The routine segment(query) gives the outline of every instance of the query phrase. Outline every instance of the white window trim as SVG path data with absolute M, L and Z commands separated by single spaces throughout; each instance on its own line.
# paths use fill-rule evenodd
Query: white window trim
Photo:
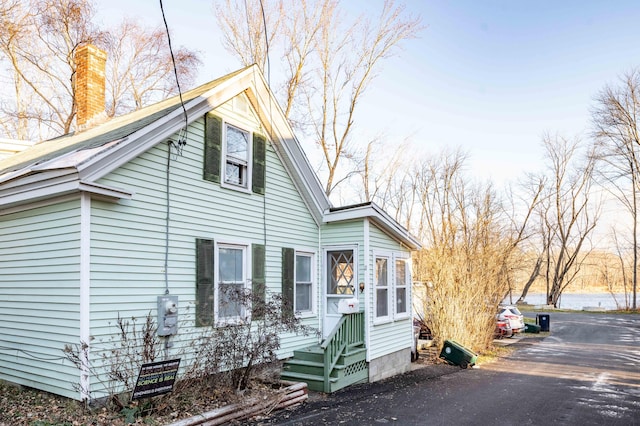
M 412 273 L 411 268 L 411 257 L 403 253 L 395 253 L 393 256 L 393 315 L 394 319 L 405 319 L 411 317 L 412 313 L 412 304 L 410 303 L 412 299 L 411 294 Z M 396 273 L 396 260 L 400 260 L 404 261 L 405 271 L 405 279 L 404 288 L 406 289 L 405 298 L 406 298 L 405 303 L 407 307 L 407 311 L 399 314 L 396 310 L 397 306 L 397 292 L 398 284 L 396 281 L 397 274 Z
M 240 323 L 245 318 L 239 317 L 227 317 L 221 318 L 219 315 L 220 311 L 219 304 L 220 290 L 219 292 L 220 280 L 219 273 L 220 267 L 219 248 L 239 248 L 243 250 L 243 266 L 244 288 L 249 290 L 251 287 L 251 281 L 248 277 L 249 269 L 249 265 L 251 265 L 251 244 L 246 242 L 233 241 L 216 241 L 215 240 L 214 255 L 214 323 Z M 245 317 L 249 318 L 251 314 L 251 306 L 248 306 L 245 315 Z
M 395 290 L 393 283 L 394 276 L 393 272 L 393 257 L 391 253 L 385 252 L 373 252 L 373 259 L 372 289 L 373 297 L 373 324 L 382 324 L 391 322 L 393 319 L 393 294 Z M 377 264 L 377 259 L 387 259 L 387 316 L 378 316 L 377 308 L 378 296 L 378 289 L 376 280 Z
M 321 267 L 322 275 L 322 297 L 324 298 L 323 305 L 323 309 L 324 315 L 334 316 L 337 315 L 328 313 L 328 299 L 333 298 L 337 299 L 354 297 L 359 298 L 360 292 L 358 287 L 359 277 L 359 249 L 358 245 L 338 245 L 332 246 L 323 247 L 322 254 L 322 262 Z M 343 251 L 346 250 L 353 250 L 354 286 L 354 295 L 327 295 L 327 286 L 329 277 L 327 276 L 328 256 L 328 252 L 339 251 Z
M 315 316 L 317 312 L 316 306 L 317 302 L 317 289 L 316 270 L 317 266 L 316 261 L 316 254 L 314 251 L 306 249 L 295 249 L 294 260 L 294 311 L 296 315 L 302 318 L 311 317 Z M 297 290 L 297 277 L 295 268 L 297 264 L 296 260 L 298 255 L 306 256 L 310 257 L 311 269 L 311 290 L 310 288 L 311 296 L 310 305 L 311 309 L 308 311 L 300 311 L 296 310 Z
M 252 193 L 252 178 L 253 156 L 253 131 L 247 129 L 247 127 L 235 122 L 228 120 L 223 120 L 221 163 L 221 176 L 220 183 L 222 187 L 248 193 Z M 248 136 L 246 179 L 246 185 L 238 185 L 233 183 L 227 182 L 226 168 L 227 162 L 227 130 L 228 126 L 234 127 L 241 131 L 246 132 Z

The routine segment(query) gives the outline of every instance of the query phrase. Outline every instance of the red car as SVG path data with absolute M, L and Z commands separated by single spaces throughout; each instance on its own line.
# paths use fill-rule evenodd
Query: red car
M 513 331 L 508 320 L 497 320 L 496 322 L 496 326 L 494 334 L 494 337 L 499 339 L 505 337 L 509 338 L 513 336 Z

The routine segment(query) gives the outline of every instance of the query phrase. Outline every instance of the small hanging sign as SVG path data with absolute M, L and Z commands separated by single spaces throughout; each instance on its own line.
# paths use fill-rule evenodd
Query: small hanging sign
M 166 393 L 171 392 L 176 379 L 180 363 L 180 359 L 162 361 L 145 364 L 141 366 L 138 378 L 131 397 L 132 400 L 150 397 Z

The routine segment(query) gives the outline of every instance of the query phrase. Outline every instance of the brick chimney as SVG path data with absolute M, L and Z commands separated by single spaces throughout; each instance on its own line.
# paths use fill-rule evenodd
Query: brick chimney
M 75 77 L 76 117 L 76 124 L 77 130 L 85 130 L 92 125 L 102 121 L 106 118 L 105 105 L 105 68 L 107 55 L 106 52 L 90 44 L 86 44 L 78 48 L 75 53 L 76 73 Z

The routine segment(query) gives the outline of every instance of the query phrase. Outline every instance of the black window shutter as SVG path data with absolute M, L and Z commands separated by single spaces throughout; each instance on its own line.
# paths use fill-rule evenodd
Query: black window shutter
M 205 116 L 205 133 L 204 156 L 204 165 L 203 178 L 213 182 L 220 183 L 221 165 L 222 135 L 222 119 L 208 112 Z
M 282 286 L 283 308 L 283 314 L 293 314 L 294 310 L 294 285 L 295 279 L 294 274 L 295 254 L 295 250 L 291 248 L 282 248 Z
M 253 157 L 252 180 L 252 192 L 263 195 L 265 194 L 265 184 L 266 162 L 266 140 L 264 136 L 254 133 L 253 136 Z
M 255 319 L 264 319 L 265 299 L 266 292 L 265 285 L 265 246 L 261 244 L 253 244 L 252 248 L 252 317 Z
M 195 319 L 196 326 L 207 326 L 212 325 L 214 312 L 214 251 L 213 240 L 200 239 L 196 239 L 196 321 Z

